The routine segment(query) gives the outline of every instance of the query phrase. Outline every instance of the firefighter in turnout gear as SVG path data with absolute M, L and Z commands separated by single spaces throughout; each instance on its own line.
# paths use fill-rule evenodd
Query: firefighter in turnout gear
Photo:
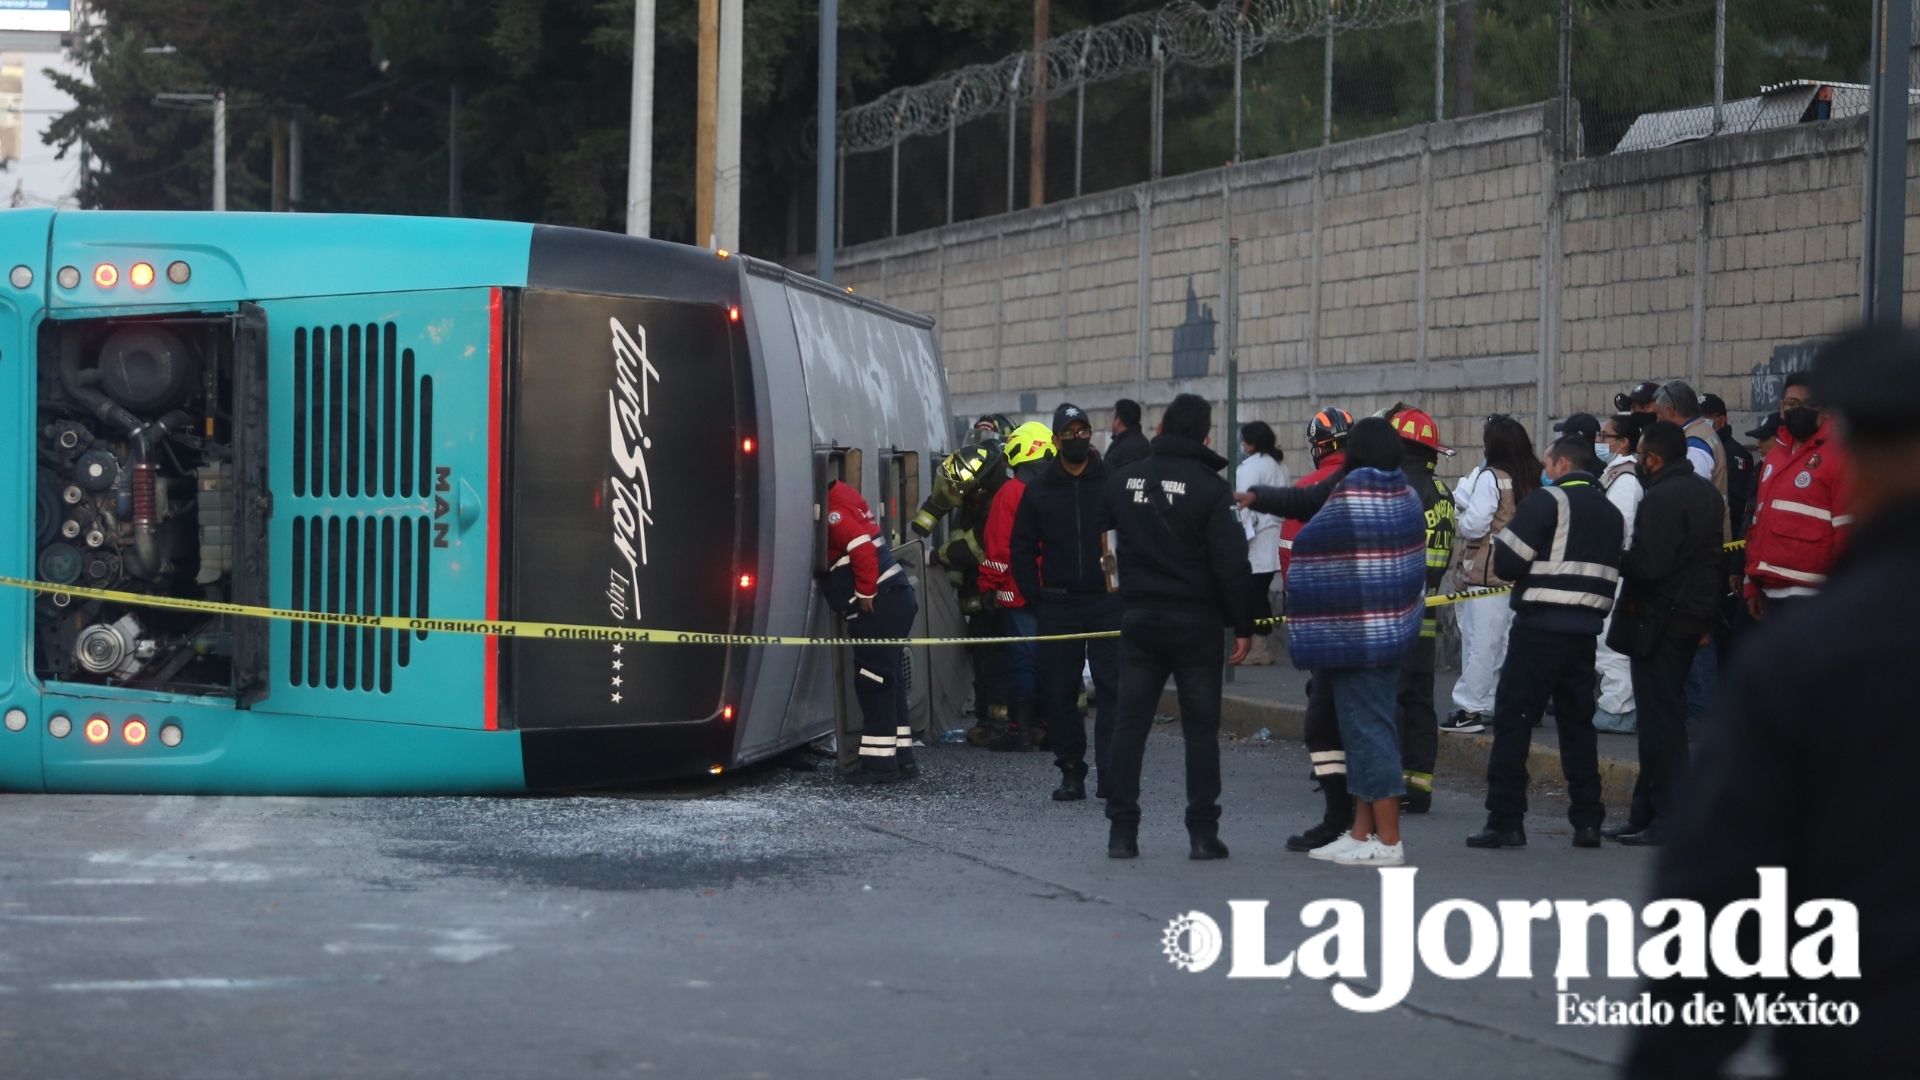
M 1425 813 L 1430 810 L 1438 742 L 1438 716 L 1433 703 L 1437 645 L 1437 608 L 1427 607 L 1418 642 L 1402 662 L 1397 697 L 1397 711 L 1406 793 L 1402 798 L 1404 812 Z M 1430 595 L 1440 591 L 1451 562 L 1454 542 L 1454 507 L 1448 487 L 1435 476 L 1439 457 L 1453 455 L 1455 451 L 1439 442 L 1435 421 L 1426 411 L 1398 404 L 1385 414 L 1406 445 L 1408 481 L 1420 498 L 1425 513 L 1427 590 Z
M 991 591 L 981 584 L 981 571 L 985 556 L 985 532 L 993 498 L 1008 477 L 1003 444 L 992 434 L 991 417 L 984 417 L 975 431 L 986 436 L 951 454 L 936 470 L 936 496 L 928 499 L 929 506 L 949 514 L 948 541 L 934 552 L 937 563 L 943 566 L 957 591 L 969 638 L 999 636 L 998 616 Z M 994 720 L 1006 718 L 1004 646 L 983 645 L 969 648 L 973 674 L 975 723 L 967 735 L 974 746 L 985 746 Z
M 1258 488 L 1236 496 L 1240 506 L 1284 518 L 1281 534 L 1281 557 L 1283 577 L 1290 563 L 1290 545 L 1308 518 L 1321 507 L 1344 474 L 1346 442 L 1353 423 L 1352 414 L 1331 405 L 1318 411 L 1309 423 L 1307 432 L 1315 469 L 1291 488 Z M 1347 764 L 1329 680 L 1310 677 L 1303 737 L 1309 753 L 1312 776 L 1326 800 L 1323 820 L 1286 840 L 1288 851 L 1309 852 L 1345 834 L 1352 824 L 1353 804 L 1347 788 Z
M 828 552 L 830 567 L 823 589 L 827 601 L 846 621 L 848 635 L 856 639 L 890 639 L 910 636 L 919 610 L 910 579 L 895 558 L 865 499 L 851 485 L 835 480 L 828 488 Z M 844 778 L 857 784 L 890 783 L 919 774 L 913 755 L 902 650 L 898 645 L 856 645 L 852 648 L 856 667 L 855 692 L 863 717 L 857 762 Z

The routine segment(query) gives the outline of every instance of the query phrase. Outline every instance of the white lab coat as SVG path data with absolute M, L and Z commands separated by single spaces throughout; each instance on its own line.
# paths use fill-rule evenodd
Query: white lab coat
M 1249 540 L 1249 557 L 1252 574 L 1277 573 L 1279 569 L 1279 544 L 1282 518 L 1245 509 L 1238 509 L 1236 513 Z M 1291 484 L 1290 473 L 1284 464 L 1264 454 L 1254 454 L 1240 463 L 1236 470 L 1235 485 L 1237 491 L 1250 491 L 1254 486 L 1285 487 Z

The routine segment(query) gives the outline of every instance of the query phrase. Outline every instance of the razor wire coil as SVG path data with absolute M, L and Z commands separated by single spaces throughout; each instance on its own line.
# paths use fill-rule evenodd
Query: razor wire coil
M 1244 4 L 1228 0 L 1209 10 L 1193 0 L 1175 0 L 1161 8 L 1054 37 L 1039 52 L 1042 79 L 1034 78 L 1035 51 L 1013 53 L 995 62 L 969 65 L 928 83 L 895 89 L 875 100 L 837 114 L 838 145 L 845 154 L 886 149 L 907 138 L 942 133 L 955 126 L 1032 102 L 1038 92 L 1051 101 L 1086 86 L 1153 70 L 1157 65 L 1209 67 L 1232 63 L 1237 48 L 1243 63 L 1271 46 L 1346 31 L 1368 29 L 1434 18 L 1437 2 L 1452 6 L 1460 0 L 1253 0 Z

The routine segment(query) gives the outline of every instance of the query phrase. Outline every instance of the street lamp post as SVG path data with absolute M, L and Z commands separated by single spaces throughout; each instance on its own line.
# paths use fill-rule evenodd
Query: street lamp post
M 156 103 L 177 103 L 191 106 L 211 105 L 213 116 L 213 152 L 212 209 L 217 212 L 227 210 L 226 155 L 226 101 L 224 92 L 208 93 L 162 93 L 155 96 Z M 142 53 L 149 55 L 178 55 L 177 47 L 169 45 L 142 48 Z
M 210 93 L 163 93 L 155 95 L 155 103 L 173 103 L 193 106 L 210 105 L 213 113 L 213 157 L 212 210 L 223 211 L 227 209 L 226 148 L 226 99 L 223 92 Z

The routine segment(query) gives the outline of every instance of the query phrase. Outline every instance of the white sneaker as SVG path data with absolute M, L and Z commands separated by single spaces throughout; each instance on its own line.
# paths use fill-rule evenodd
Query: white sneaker
M 1373 841 L 1371 837 L 1367 840 L 1355 840 L 1349 832 L 1343 832 L 1339 837 L 1320 847 L 1308 852 L 1309 858 L 1326 861 L 1337 861 L 1341 856 L 1364 848 Z
M 1376 836 L 1369 839 L 1366 843 L 1346 852 L 1332 856 L 1336 865 L 1384 867 L 1404 865 L 1404 842 L 1388 845 L 1381 842 Z

